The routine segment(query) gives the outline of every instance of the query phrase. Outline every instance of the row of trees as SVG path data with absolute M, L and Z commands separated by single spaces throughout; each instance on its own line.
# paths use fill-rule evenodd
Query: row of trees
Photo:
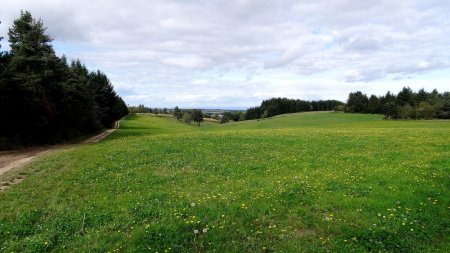
M 291 113 L 311 111 L 325 111 L 336 110 L 339 106 L 343 107 L 344 103 L 336 100 L 305 101 L 304 100 L 283 98 L 272 98 L 262 102 L 261 106 L 257 107 L 248 108 L 245 114 L 245 119 L 247 120 L 265 118 L 287 113 Z
M 42 20 L 35 20 L 29 12 L 21 12 L 20 18 L 15 20 L 9 31 L 10 52 L 0 52 L 0 116 L 1 120 L 0 129 L 0 148 L 6 148 L 17 145 L 44 144 L 63 141 L 111 127 L 115 121 L 128 114 L 128 109 L 125 103 L 115 92 L 112 85 L 105 74 L 99 71 L 90 72 L 79 60 L 68 62 L 65 57 L 57 57 L 51 44 L 52 39 L 45 32 Z
M 203 119 L 211 116 L 204 114 L 200 109 L 186 109 L 182 110 L 177 105 L 174 109 L 162 108 L 154 108 L 152 109 L 142 104 L 136 106 L 129 106 L 129 113 L 143 113 L 164 114 L 172 114 L 177 121 L 183 122 L 187 124 L 192 124 L 194 121 L 199 127 Z
M 247 109 L 245 114 L 228 115 L 222 118 L 223 122 L 243 120 L 259 119 L 287 113 L 303 112 L 310 111 L 328 111 L 332 110 L 349 112 L 362 113 L 384 114 L 386 119 L 429 119 L 433 118 L 450 119 L 450 92 L 439 93 L 435 88 L 431 93 L 421 89 L 417 92 L 408 87 L 404 87 L 397 95 L 388 92 L 383 96 L 378 96 L 372 95 L 368 97 L 360 91 L 350 93 L 346 104 L 336 100 L 305 101 L 297 99 L 277 98 L 273 98 L 263 101 L 260 106 Z
M 182 110 L 177 106 L 176 106 L 173 111 L 173 116 L 179 121 L 183 121 L 187 124 L 191 124 L 193 120 L 199 127 L 202 124 L 200 123 L 204 121 L 204 115 L 201 110 L 197 109 L 189 110 Z
M 336 100 L 305 101 L 297 99 L 277 98 L 273 98 L 262 102 L 261 106 L 247 109 L 246 113 L 239 111 L 226 111 L 221 114 L 203 114 L 201 110 L 182 110 L 176 107 L 172 110 L 162 109 L 150 109 L 142 105 L 135 107 L 131 107 L 133 112 L 156 112 L 163 110 L 167 112 L 172 112 L 174 117 L 179 121 L 183 121 L 189 125 L 193 121 L 200 125 L 204 118 L 212 118 L 217 120 L 221 123 L 226 123 L 230 121 L 239 121 L 264 118 L 282 114 L 289 113 L 312 111 L 328 111 L 332 110 L 349 112 L 385 114 L 385 117 L 393 119 L 402 118 L 410 118 L 417 119 L 421 118 L 430 119 L 434 117 L 441 118 L 450 118 L 450 96 L 449 92 L 439 93 L 436 89 L 429 93 L 422 89 L 415 93 L 409 88 L 404 87 L 396 96 L 389 92 L 384 96 L 379 96 L 371 95 L 369 99 L 366 95 L 359 91 L 350 93 L 346 104 Z
M 152 108 L 154 109 L 144 106 L 146 105 L 140 104 L 137 106 L 128 106 L 129 112 L 132 113 L 145 113 L 164 114 L 170 114 L 174 111 L 167 108 Z
M 432 92 L 428 92 L 421 88 L 418 92 L 414 92 L 410 87 L 404 87 L 397 95 L 387 92 L 386 95 L 380 96 L 371 95 L 370 97 L 359 91 L 350 93 L 347 102 L 345 109 L 346 112 L 384 114 L 386 119 L 429 119 L 433 118 L 450 119 L 450 92 L 439 93 L 435 88 Z
M 216 120 L 221 123 L 226 123 L 230 121 L 241 121 L 245 120 L 245 113 L 241 111 L 225 111 L 222 113 L 215 113 L 207 112 L 203 113 L 200 109 L 180 109 L 177 105 L 174 109 L 160 108 L 149 108 L 142 104 L 137 105 L 139 106 L 129 106 L 128 108 L 130 113 L 142 113 L 165 114 L 171 114 L 179 121 L 183 121 L 188 124 L 191 124 L 193 121 L 199 125 L 200 125 L 204 118 L 208 118 Z

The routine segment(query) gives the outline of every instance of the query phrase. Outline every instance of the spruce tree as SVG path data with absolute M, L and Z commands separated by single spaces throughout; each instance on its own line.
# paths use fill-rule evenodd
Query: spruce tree
M 25 142 L 31 142 L 36 139 L 41 142 L 44 141 L 40 136 L 48 136 L 53 129 L 56 121 L 57 113 L 56 105 L 53 100 L 54 97 L 60 94 L 61 86 L 57 83 L 51 81 L 54 77 L 52 66 L 55 63 L 56 57 L 50 42 L 52 41 L 49 35 L 45 34 L 45 29 L 42 21 L 33 19 L 30 13 L 22 11 L 19 19 L 15 20 L 8 32 L 11 51 L 10 52 L 11 56 L 5 70 L 7 76 L 2 86 L 2 92 L 5 96 L 6 102 L 14 110 L 8 110 L 4 116 L 8 117 L 10 123 L 8 127 L 11 134 L 23 139 L 29 139 Z
M 367 110 L 368 112 L 373 114 L 381 112 L 380 111 L 380 102 L 377 96 L 373 95 L 371 95 L 368 101 L 368 106 Z
M 351 112 L 367 112 L 367 108 L 369 100 L 368 99 L 366 95 L 359 91 L 352 93 L 350 93 L 347 102 L 347 106 L 350 108 Z
M 398 93 L 397 98 L 397 105 L 402 106 L 408 104 L 410 105 L 415 106 L 416 103 L 415 102 L 414 95 L 412 89 L 408 87 L 403 87 L 403 89 Z
M 45 32 L 45 28 L 42 21 L 33 19 L 30 13 L 22 11 L 20 16 L 13 24 L 9 31 L 10 52 L 0 53 L 0 118 L 6 119 L 0 126 L 0 149 L 7 148 L 12 146 L 45 143 L 54 143 L 95 132 L 105 127 L 110 127 L 114 121 L 129 113 L 125 103 L 115 92 L 112 85 L 105 74 L 99 71 L 90 73 L 86 67 L 78 60 L 73 62 L 69 65 L 65 56 L 58 58 L 51 45 L 52 39 Z

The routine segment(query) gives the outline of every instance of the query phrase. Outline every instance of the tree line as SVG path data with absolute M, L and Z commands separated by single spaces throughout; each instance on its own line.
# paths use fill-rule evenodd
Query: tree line
M 394 94 L 388 91 L 385 95 L 381 96 L 372 95 L 369 97 L 365 94 L 359 91 L 353 92 L 349 94 L 345 110 L 346 112 L 361 113 L 384 114 L 386 119 L 430 119 L 435 118 L 446 119 L 450 119 L 450 92 L 439 93 L 435 88 L 432 92 L 426 92 L 423 88 L 416 92 L 414 92 L 410 87 L 404 87 L 398 94 Z
M 278 98 L 271 98 L 262 102 L 261 106 L 249 108 L 245 111 L 224 111 L 221 113 L 204 113 L 198 109 L 181 109 L 177 106 L 173 109 L 169 109 L 165 108 L 161 109 L 156 108 L 152 109 L 141 104 L 137 106 L 129 106 L 130 113 L 150 113 L 159 114 L 157 113 L 171 114 L 179 121 L 189 124 L 196 122 L 198 126 L 203 122 L 203 118 L 209 118 L 217 120 L 221 124 L 227 123 L 231 121 L 240 121 L 256 119 L 262 119 L 282 114 L 289 113 L 312 111 L 325 111 L 338 110 L 343 111 L 345 104 L 342 102 L 335 100 L 304 101 L 298 99 Z
M 337 100 L 304 101 L 299 99 L 277 98 L 273 98 L 262 101 L 261 106 L 249 108 L 245 111 L 225 111 L 222 113 L 204 113 L 200 110 L 183 110 L 177 107 L 173 109 L 151 109 L 142 105 L 130 107 L 130 112 L 154 113 L 172 114 L 179 121 L 189 124 L 195 122 L 199 127 L 204 118 L 211 118 L 217 120 L 222 124 L 232 121 L 239 121 L 257 119 L 261 119 L 287 113 L 305 112 L 312 111 L 341 111 L 357 113 L 363 113 L 384 114 L 386 119 L 429 119 L 433 118 L 450 119 L 450 92 L 439 93 L 435 88 L 431 93 L 421 89 L 417 92 L 413 92 L 410 88 L 405 87 L 396 95 L 388 91 L 385 96 L 379 96 L 371 95 L 368 99 L 367 95 L 359 91 L 350 93 L 348 97 L 347 104 Z
M 128 106 L 129 112 L 132 113 L 145 113 L 164 114 L 170 114 L 174 111 L 167 108 L 152 108 L 154 109 L 145 106 L 144 104 L 140 104 L 137 106 Z
M 204 112 L 199 109 L 180 109 L 177 105 L 174 109 L 162 108 L 153 108 L 148 107 L 143 104 L 139 104 L 138 106 L 129 106 L 129 113 L 152 113 L 156 115 L 159 114 L 170 114 L 175 117 L 178 121 L 183 122 L 190 124 L 194 122 L 198 125 L 200 125 L 204 118 L 214 119 L 215 120 L 222 124 L 232 121 L 240 121 L 245 120 L 245 113 L 241 111 L 225 111 L 222 113 L 218 113 Z
M 0 53 L 0 148 L 6 148 L 18 145 L 45 144 L 55 143 L 68 140 L 97 132 L 102 129 L 111 127 L 115 121 L 128 114 L 128 108 L 122 99 L 114 90 L 113 86 L 106 75 L 100 71 L 90 71 L 78 60 L 68 61 L 65 56 L 57 57 L 51 44 L 52 38 L 46 33 L 42 20 L 35 20 L 28 11 L 22 11 L 20 17 L 15 20 L 8 33 L 10 46 L 10 51 Z
M 260 106 L 249 108 L 246 112 L 244 118 L 247 120 L 258 119 L 270 117 L 282 114 L 291 113 L 313 111 L 323 111 L 338 110 L 343 109 L 344 103 L 336 100 L 305 101 L 299 99 L 277 98 L 271 98 L 262 102 Z

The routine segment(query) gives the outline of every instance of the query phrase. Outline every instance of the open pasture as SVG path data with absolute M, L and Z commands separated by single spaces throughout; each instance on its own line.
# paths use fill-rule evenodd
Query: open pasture
M 188 126 L 173 119 L 141 115 L 131 115 L 121 123 L 121 128 L 100 143 L 83 145 L 76 148 L 47 155 L 27 167 L 25 180 L 0 194 L 0 252 L 18 251 L 135 252 L 390 252 L 450 251 L 450 213 L 450 121 L 385 121 L 378 115 L 331 113 L 301 113 L 275 117 L 271 119 L 221 125 L 210 122 L 201 127 Z

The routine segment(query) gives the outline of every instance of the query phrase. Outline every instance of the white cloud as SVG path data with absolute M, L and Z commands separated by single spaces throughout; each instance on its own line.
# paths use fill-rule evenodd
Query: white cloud
M 173 66 L 178 67 L 189 69 L 199 69 L 207 66 L 210 61 L 210 60 L 194 55 L 186 55 L 188 56 L 172 57 L 166 58 L 162 60 L 162 63 Z
M 91 68 L 99 68 L 106 72 L 119 92 L 129 104 L 145 103 L 150 106 L 246 107 L 256 105 L 262 99 L 274 96 L 284 96 L 305 99 L 317 99 L 334 98 L 344 100 L 349 91 L 362 90 L 380 94 L 395 88 L 397 92 L 403 85 L 422 84 L 426 88 L 445 88 L 443 79 L 436 81 L 432 76 L 450 69 L 450 23 L 450 2 L 445 0 L 420 1 L 416 0 L 368 0 L 364 1 L 340 0 L 295 1 L 281 0 L 266 1 L 254 0 L 205 0 L 193 1 L 159 0 L 148 1 L 140 0 L 121 1 L 81 0 L 77 1 L 49 0 L 4 0 L 0 9 L 0 36 L 7 37 L 7 29 L 18 16 L 21 9 L 30 11 L 36 18 L 42 18 L 49 34 L 54 38 L 58 55 L 64 53 L 72 58 L 79 58 Z M 3 49 L 7 48 L 3 39 Z

